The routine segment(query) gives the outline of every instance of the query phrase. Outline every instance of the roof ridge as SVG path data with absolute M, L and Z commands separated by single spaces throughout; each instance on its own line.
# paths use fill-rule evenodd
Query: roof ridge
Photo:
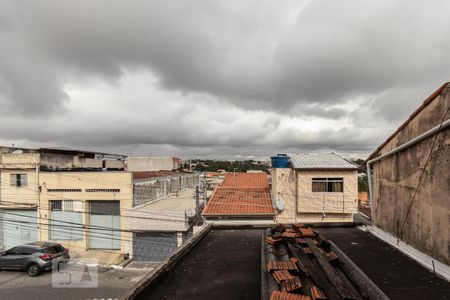
M 393 133 L 381 144 L 369 155 L 365 162 L 369 161 L 370 160 L 376 156 L 379 151 L 385 146 L 402 130 L 425 108 L 431 103 L 439 96 L 441 95 L 444 90 L 447 86 L 448 85 L 450 85 L 450 81 L 447 81 L 436 90 L 428 97 L 427 97 L 419 107 L 398 127 L 394 133 Z

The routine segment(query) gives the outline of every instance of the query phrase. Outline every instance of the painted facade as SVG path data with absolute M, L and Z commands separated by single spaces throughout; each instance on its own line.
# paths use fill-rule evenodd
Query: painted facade
M 312 222 L 353 222 L 353 214 L 357 213 L 358 195 L 357 170 L 304 171 L 287 168 L 281 168 L 279 169 L 273 169 L 272 178 L 272 187 L 273 195 L 277 201 L 283 201 L 285 208 L 277 216 L 277 222 L 281 223 Z M 343 178 L 343 192 L 313 192 L 313 178 Z
M 113 249 L 123 253 L 131 253 L 131 233 L 121 231 L 121 224 L 126 223 L 123 219 L 125 210 L 132 207 L 133 194 L 132 173 L 123 171 L 111 171 L 104 167 L 109 164 L 113 170 L 124 168 L 122 161 L 96 159 L 64 154 L 44 154 L 37 150 L 31 153 L 4 153 L 0 160 L 1 175 L 0 192 L 0 213 L 9 218 L 9 223 L 19 231 L 27 229 L 29 238 L 39 240 L 56 240 L 74 251 L 85 251 L 92 248 L 94 242 L 111 239 L 111 246 L 105 243 L 105 249 Z M 98 208 L 103 204 L 116 207 L 117 212 L 113 215 L 95 216 L 92 211 L 94 201 Z M 101 218 L 114 220 L 114 222 L 107 222 L 102 227 Z M 29 242 L 26 236 L 16 242 Z M 93 222 L 95 218 L 101 219 L 97 223 Z M 101 243 L 96 248 L 104 247 Z M 2 237 L 7 242 L 8 237 Z M 3 243 L 10 246 L 12 243 Z

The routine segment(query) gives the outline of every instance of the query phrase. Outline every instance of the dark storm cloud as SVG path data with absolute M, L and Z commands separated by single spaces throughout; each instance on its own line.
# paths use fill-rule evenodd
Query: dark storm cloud
M 126 3 L 113 1 L 11 1 L 0 2 L 0 112 L 10 118 L 4 118 L 0 127 L 0 139 L 4 141 L 18 140 L 123 149 L 124 145 L 146 146 L 168 145 L 184 153 L 200 149 L 215 149 L 221 153 L 268 153 L 276 149 L 299 148 L 311 150 L 324 149 L 337 149 L 350 152 L 367 151 L 382 141 L 386 132 L 393 129 L 429 94 L 444 81 L 448 80 L 450 42 L 448 36 L 450 4 L 446 1 L 292 1 L 130 1 Z M 121 81 L 129 73 L 151 73 L 155 80 L 140 94 L 128 94 Z M 108 99 L 100 101 L 97 94 L 90 93 L 76 97 L 70 94 L 68 86 L 74 83 L 114 91 L 100 94 Z M 287 125 L 298 119 L 317 120 L 328 126 L 318 129 Z M 103 116 L 107 121 L 99 123 L 99 117 L 105 109 L 112 112 Z M 41 130 L 35 133 L 33 122 L 39 122 Z M 136 117 L 146 106 L 147 116 Z M 91 97 L 82 107 L 79 100 Z M 158 108 L 171 106 L 164 111 Z

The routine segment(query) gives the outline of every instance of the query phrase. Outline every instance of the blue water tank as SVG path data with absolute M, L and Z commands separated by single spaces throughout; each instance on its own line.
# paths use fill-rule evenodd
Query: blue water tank
M 272 156 L 271 159 L 272 168 L 289 168 L 289 163 L 290 157 L 285 154 L 277 154 L 276 156 Z

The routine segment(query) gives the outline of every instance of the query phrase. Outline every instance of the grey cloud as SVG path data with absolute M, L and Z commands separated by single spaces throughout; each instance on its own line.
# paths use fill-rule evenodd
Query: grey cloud
M 133 147 L 147 151 L 146 147 L 183 153 L 205 153 L 216 150 L 218 154 L 249 155 L 255 153 L 266 155 L 273 151 L 299 148 L 307 150 L 334 149 L 351 152 L 369 152 L 430 93 L 448 78 L 450 41 L 445 38 L 450 24 L 450 4 L 446 1 L 423 2 L 419 1 L 297 1 L 272 2 L 250 1 L 132 1 L 127 3 L 106 1 L 41 1 L 38 6 L 34 1 L 9 1 L 0 3 L 0 112 L 10 118 L 3 118 L 0 128 L 0 139 L 6 142 L 14 140 L 122 150 Z M 304 130 L 281 128 L 283 118 L 319 119 L 324 123 L 338 120 L 349 125 L 338 130 L 329 127 L 310 135 Z M 89 94 L 90 102 L 81 109 L 70 94 L 67 86 L 74 83 L 113 90 L 107 101 L 100 101 L 95 94 Z M 127 73 L 153 73 L 156 82 L 140 95 L 128 94 L 122 82 Z M 155 90 L 167 93 L 154 95 Z
M 74 71 L 73 76 L 81 77 L 91 74 L 110 79 L 120 76 L 122 68 L 145 67 L 156 73 L 164 88 L 192 92 L 210 93 L 246 109 L 271 109 L 287 111 L 297 102 L 343 102 L 349 96 L 380 93 L 392 87 L 412 85 L 442 80 L 449 65 L 446 59 L 450 44 L 437 33 L 450 26 L 446 13 L 450 7 L 445 1 L 422 3 L 379 1 L 365 2 L 350 0 L 343 2 L 314 1 L 299 11 L 298 6 L 253 3 L 249 5 L 236 2 L 187 1 L 183 3 L 168 1 L 133 2 L 128 5 L 106 1 L 45 1 L 35 8 L 31 2 L 10 1 L 5 11 L 14 15 L 12 26 L 16 26 L 22 38 L 30 43 L 30 56 L 39 61 L 43 57 L 49 60 L 48 66 L 57 65 L 61 76 Z M 62 100 L 62 82 L 55 81 L 51 76 L 40 83 L 44 86 L 41 99 Z M 299 13 L 294 25 L 285 20 L 292 9 Z M 33 89 L 33 80 L 30 78 L 23 83 Z M 15 99 L 29 99 L 31 95 L 19 95 Z M 14 94 L 20 88 L 13 85 Z M 38 68 L 31 76 L 40 71 L 47 72 Z

